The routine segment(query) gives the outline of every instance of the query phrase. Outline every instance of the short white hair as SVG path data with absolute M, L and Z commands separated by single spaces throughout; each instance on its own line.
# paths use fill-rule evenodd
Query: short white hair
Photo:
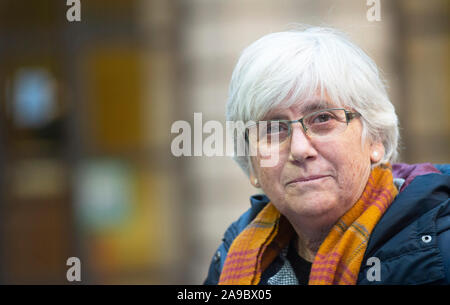
M 379 163 L 394 162 L 397 157 L 397 148 L 399 139 L 398 120 L 395 110 L 386 92 L 385 83 L 374 61 L 343 34 L 332 28 L 314 27 L 306 27 L 299 29 L 269 34 L 254 42 L 243 51 L 233 72 L 230 85 L 226 111 L 227 121 L 259 121 L 271 110 L 278 107 L 289 107 L 300 101 L 312 100 L 319 91 L 321 99 L 325 95 L 337 106 L 353 109 L 362 115 L 363 134 L 362 139 L 380 140 L 384 144 L 385 154 Z M 244 171 L 249 176 L 249 157 L 234 154 L 234 158 Z

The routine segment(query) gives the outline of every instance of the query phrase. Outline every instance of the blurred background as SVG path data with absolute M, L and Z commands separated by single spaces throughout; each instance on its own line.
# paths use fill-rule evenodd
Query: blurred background
M 0 0 L 0 284 L 66 284 L 67 258 L 75 256 L 81 259 L 81 284 L 200 284 L 205 278 L 210 261 L 228 225 L 249 207 L 249 196 L 255 193 L 241 169 L 229 157 L 174 157 L 171 152 L 171 124 L 179 119 L 193 123 L 194 112 L 203 113 L 203 121 L 216 120 L 225 123 L 225 107 L 228 85 L 233 68 L 243 48 L 267 33 L 286 30 L 291 23 L 334 26 L 345 32 L 376 61 L 388 81 L 390 95 L 401 120 L 401 161 L 409 163 L 428 162 L 445 163 L 450 161 L 450 125 L 449 0 L 381 0 L 381 21 L 368 22 L 366 15 L 370 8 L 364 0 L 127 0 L 81 0 L 81 22 L 67 22 L 66 13 L 69 8 L 64 0 Z

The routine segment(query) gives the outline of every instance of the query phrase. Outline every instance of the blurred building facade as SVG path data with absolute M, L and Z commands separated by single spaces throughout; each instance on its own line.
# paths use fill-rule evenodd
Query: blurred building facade
M 389 85 L 389 93 L 400 117 L 402 144 L 400 152 L 402 162 L 449 162 L 450 143 L 449 60 L 449 2 L 445 0 L 422 1 L 418 0 L 381 1 L 381 21 L 369 22 L 366 17 L 368 8 L 366 1 L 290 0 L 283 1 L 255 0 L 238 1 L 180 0 L 176 1 L 148 0 L 81 1 L 81 22 L 67 22 L 65 1 L 19 1 L 3 0 L 0 4 L 0 277 L 1 283 L 66 283 L 67 257 L 79 257 L 82 263 L 82 283 L 198 284 L 205 277 L 210 260 L 227 226 L 249 207 L 249 196 L 255 192 L 238 166 L 229 157 L 174 157 L 171 153 L 171 124 L 179 119 L 193 123 L 194 113 L 202 113 L 203 121 L 216 120 L 225 124 L 225 106 L 231 73 L 241 51 L 252 42 L 267 33 L 284 30 L 292 23 L 335 26 L 345 32 L 374 59 L 383 72 Z
M 142 8 L 151 11 L 150 2 L 126 1 L 81 1 L 82 21 L 71 23 L 66 19 L 66 1 L 43 1 L 2 1 L 0 5 L 1 71 L 2 97 L 1 102 L 1 165 L 2 170 L 0 262 L 1 278 L 4 283 L 66 283 L 67 259 L 74 256 L 82 261 L 82 283 L 157 283 L 171 280 L 170 272 L 176 253 L 171 248 L 175 241 L 176 225 L 171 225 L 174 200 L 170 188 L 171 170 L 168 156 L 170 121 L 169 113 L 173 100 L 169 101 L 174 37 L 172 19 L 156 18 L 145 24 L 138 14 Z M 171 7 L 157 7 L 160 15 Z

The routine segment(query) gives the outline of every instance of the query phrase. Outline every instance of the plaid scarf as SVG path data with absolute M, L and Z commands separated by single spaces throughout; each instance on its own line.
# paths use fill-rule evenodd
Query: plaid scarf
M 392 172 L 389 166 L 382 165 L 373 169 L 365 188 L 360 198 L 337 222 L 324 240 L 315 256 L 310 275 L 309 284 L 356 284 L 359 271 L 371 232 L 385 211 L 397 195 L 397 190 L 394 186 Z M 262 273 L 288 243 L 295 233 L 286 218 L 281 215 L 270 202 L 264 208 L 246 228 L 238 235 L 231 245 L 218 284 L 258 284 Z

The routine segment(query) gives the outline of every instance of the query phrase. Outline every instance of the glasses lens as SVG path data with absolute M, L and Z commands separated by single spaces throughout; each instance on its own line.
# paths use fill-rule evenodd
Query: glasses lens
M 289 130 L 289 122 L 285 121 L 259 121 L 259 122 L 251 126 L 247 130 L 249 143 L 252 149 L 258 149 L 262 154 L 272 152 L 280 147 L 280 145 L 286 141 L 290 135 Z M 303 119 L 303 123 L 306 129 L 307 136 L 316 137 L 332 137 L 344 131 L 347 126 L 347 121 L 345 109 L 326 109 L 321 111 L 316 112 L 306 115 Z
M 279 121 L 260 121 L 255 125 L 251 126 L 248 130 L 249 143 L 253 146 L 265 151 L 273 149 L 278 147 L 280 143 L 287 139 L 289 135 L 289 126 L 287 122 Z
M 311 136 L 332 136 L 344 131 L 347 125 L 345 110 L 324 110 L 319 112 L 315 112 L 309 115 L 305 116 L 303 121 L 307 130 L 308 134 Z

